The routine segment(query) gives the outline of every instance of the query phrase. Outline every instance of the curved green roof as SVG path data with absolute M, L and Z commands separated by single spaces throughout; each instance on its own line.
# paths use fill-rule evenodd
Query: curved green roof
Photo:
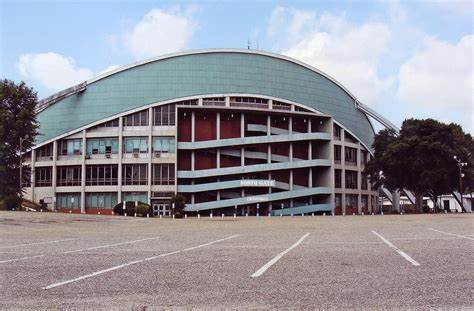
M 283 56 L 262 52 L 243 50 L 212 50 L 176 54 L 162 57 L 135 64 L 119 69 L 87 82 L 87 87 L 85 91 L 68 95 L 48 106 L 38 114 L 41 135 L 37 137 L 37 145 L 53 138 L 102 119 L 143 106 L 162 101 L 191 96 L 210 94 L 220 94 L 243 93 L 276 97 L 309 106 L 325 114 L 331 115 L 339 122 L 357 136 L 367 146 L 371 146 L 374 134 L 372 127 L 366 115 L 356 108 L 354 96 L 335 80 L 311 67 Z

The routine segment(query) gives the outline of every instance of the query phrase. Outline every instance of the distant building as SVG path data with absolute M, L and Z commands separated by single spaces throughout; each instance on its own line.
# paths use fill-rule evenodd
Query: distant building
M 179 193 L 186 196 L 188 213 L 260 214 L 351 213 L 371 212 L 376 206 L 377 195 L 362 172 L 370 157 L 374 131 L 367 115 L 381 117 L 363 105 L 340 83 L 317 69 L 288 57 L 265 52 L 245 50 L 204 50 L 163 56 L 120 68 L 60 92 L 42 101 L 39 110 L 40 135 L 25 161 L 31 166 L 31 182 L 26 182 L 26 197 L 36 202 L 42 201 L 55 210 L 89 213 L 111 213 L 113 206 L 122 201 L 143 201 L 152 205 L 156 213 L 169 213 L 168 201 L 172 194 Z

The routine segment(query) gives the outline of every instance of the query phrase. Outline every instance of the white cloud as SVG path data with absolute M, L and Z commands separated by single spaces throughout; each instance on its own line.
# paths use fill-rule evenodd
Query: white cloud
M 473 77 L 474 73 L 473 64 L 474 35 L 469 35 L 461 38 L 456 44 L 440 41 L 431 37 L 426 37 L 422 48 L 418 51 L 400 67 L 398 95 L 401 101 L 415 105 L 434 108 L 442 114 L 442 111 L 462 111 L 466 120 L 451 120 L 467 125 L 467 130 L 473 130 Z
M 125 44 L 136 59 L 155 56 L 185 49 L 199 24 L 192 19 L 192 9 L 188 10 L 182 10 L 177 7 L 168 10 L 154 9 L 150 11 L 136 24 L 132 26 L 132 30 L 125 35 Z
M 119 65 L 111 65 L 102 70 L 97 73 L 96 76 L 99 76 L 103 74 L 107 73 L 116 69 L 120 67 Z
M 392 33 L 386 24 L 377 22 L 369 22 L 359 25 L 353 25 L 347 21 L 344 15 L 321 14 L 318 18 L 314 13 L 288 8 L 276 7 L 273 12 L 270 21 L 268 31 L 270 38 L 275 40 L 274 44 L 282 53 L 307 63 L 327 73 L 339 81 L 361 100 L 372 106 L 382 94 L 393 86 L 393 77 L 381 78 L 378 72 L 378 65 L 381 58 L 387 51 L 388 43 Z
M 21 75 L 26 78 L 40 84 L 51 91 L 57 91 L 71 86 L 84 81 L 94 76 L 91 70 L 83 68 L 77 68 L 73 58 L 64 56 L 53 52 L 47 52 L 49 53 L 29 54 L 24 54 L 20 56 L 18 66 Z

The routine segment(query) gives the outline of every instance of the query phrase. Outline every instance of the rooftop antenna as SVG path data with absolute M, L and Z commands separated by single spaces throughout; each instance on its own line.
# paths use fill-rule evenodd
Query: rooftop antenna
M 250 41 L 248 38 L 247 45 L 247 49 L 250 50 Z

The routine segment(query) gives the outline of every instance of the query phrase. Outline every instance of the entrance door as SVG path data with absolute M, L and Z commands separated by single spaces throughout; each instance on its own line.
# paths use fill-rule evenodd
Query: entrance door
M 167 204 L 159 203 L 153 203 L 153 212 L 154 216 L 170 216 L 171 214 L 171 212 Z

